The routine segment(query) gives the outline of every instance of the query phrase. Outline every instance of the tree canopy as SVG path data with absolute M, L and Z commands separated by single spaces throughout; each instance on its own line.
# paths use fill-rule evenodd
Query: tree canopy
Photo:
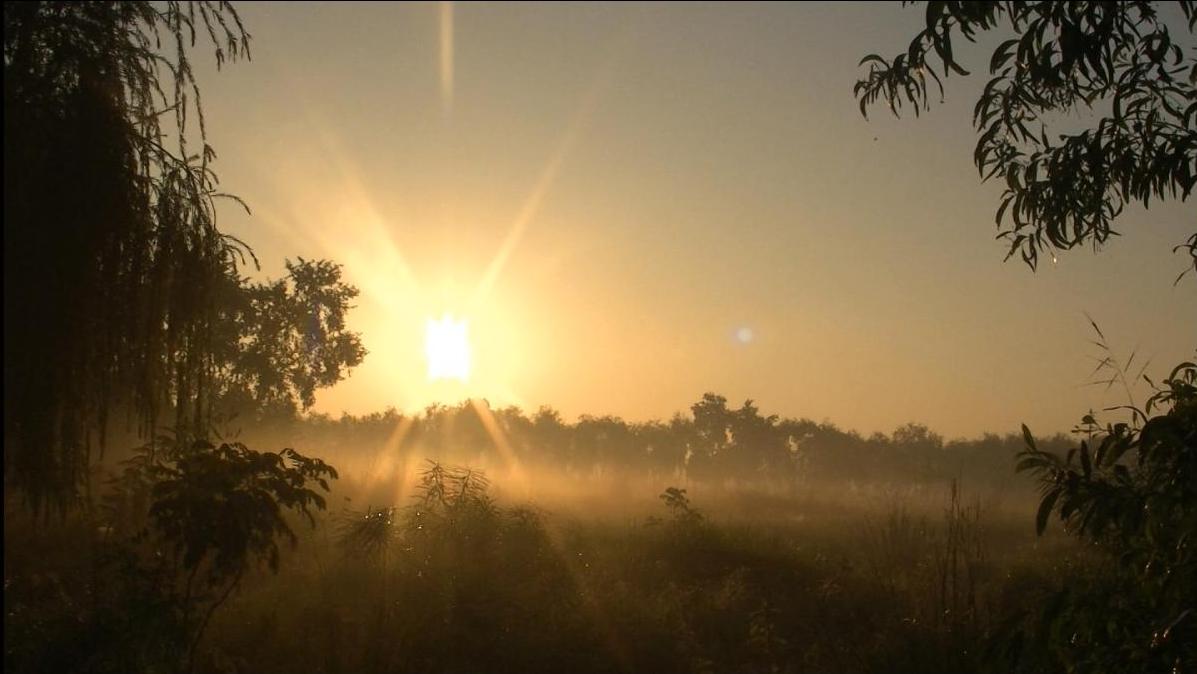
M 1149 205 L 1152 199 L 1188 199 L 1197 183 L 1197 44 L 1181 45 L 1155 2 L 927 2 L 924 28 L 915 35 L 905 52 L 888 59 L 873 53 L 861 59 L 869 72 L 853 87 L 863 115 L 880 100 L 897 116 L 908 103 L 916 114 L 929 108 L 933 90 L 944 96 L 943 80 L 953 74 L 970 75 L 953 50 L 962 39 L 975 43 L 985 32 L 1010 35 L 995 48 L 988 63 L 989 79 L 974 109 L 974 124 L 979 134 L 973 160 L 984 179 L 1004 179 L 1005 189 L 995 216 L 1001 237 L 1010 242 L 1009 256 L 1018 255 L 1034 269 L 1041 254 L 1091 243 L 1095 248 L 1117 234 L 1112 225 L 1128 204 Z M 1052 133 L 1062 114 L 1087 113 L 1088 127 L 1073 133 Z M 1179 28 L 1193 38 L 1197 19 L 1197 3 L 1186 0 L 1175 3 L 1185 21 Z M 1176 249 L 1186 248 L 1197 270 L 1197 235 L 1196 231 Z
M 1090 241 L 1096 247 L 1113 235 L 1112 223 L 1128 203 L 1148 206 L 1152 198 L 1189 198 L 1197 179 L 1197 44 L 1177 45 L 1155 2 L 928 2 L 925 25 L 904 53 L 890 59 L 870 54 L 860 62 L 870 70 L 854 87 L 864 114 L 875 101 L 884 99 L 895 115 L 905 101 L 917 112 L 929 108 L 928 79 L 943 93 L 942 81 L 928 58 L 937 58 L 945 76 L 969 74 L 952 53 L 955 35 L 974 42 L 979 34 L 1000 29 L 1014 32 L 996 47 L 989 62 L 990 77 L 974 110 L 974 123 L 979 134 L 973 160 L 984 179 L 1004 177 L 1006 186 L 995 218 L 1010 246 L 1033 270 L 1041 252 L 1069 249 Z M 1089 413 L 1077 430 L 1086 438 L 1063 456 L 1041 448 L 1024 425 L 1026 448 L 1017 469 L 1035 474 L 1042 493 L 1035 526 L 1041 534 L 1055 512 L 1067 531 L 1107 551 L 1112 562 L 1097 581 L 1069 576 L 1038 618 L 1036 638 L 1048 646 L 1053 668 L 1065 671 L 1181 671 L 1197 657 L 1193 540 L 1197 537 L 1193 485 L 1197 484 L 1197 365 L 1188 361 L 1176 367 L 1141 411 L 1130 404 L 1131 422 L 1102 425 Z M 1078 133 L 1049 134 L 1052 116 L 1084 110 L 1094 123 Z M 1197 2 L 1176 2 L 1191 37 L 1197 24 Z M 1010 670 L 1026 669 L 1022 637 L 1011 639 Z M 1125 384 L 1123 368 L 1109 355 L 1098 368 L 1111 368 Z M 1184 244 L 1197 270 L 1196 232 Z
M 70 505 L 86 485 L 89 465 L 113 424 L 121 418 L 152 442 L 162 425 L 172 425 L 181 437 L 205 437 L 217 405 L 236 401 L 235 391 L 248 391 L 253 403 L 311 406 L 315 389 L 335 382 L 365 355 L 358 336 L 345 328 L 344 316 L 357 290 L 340 282 L 340 267 L 328 261 L 288 263 L 288 279 L 256 285 L 241 277 L 240 266 L 257 259 L 245 244 L 217 228 L 217 200 L 240 200 L 222 191 L 211 165 L 216 154 L 207 141 L 199 90 L 188 55 L 199 39 L 210 39 L 218 65 L 249 56 L 249 37 L 232 5 L 226 2 L 12 3 L 4 11 L 5 170 L 4 185 L 4 460 L 6 485 L 20 490 L 35 508 Z
M 36 506 L 48 500 L 63 505 L 78 493 L 93 447 L 102 446 L 111 411 L 124 409 L 148 430 L 173 406 L 180 423 L 192 423 L 195 410 L 205 405 L 204 373 L 212 367 L 207 349 L 216 283 L 233 268 L 245 247 L 217 229 L 215 200 L 223 196 L 210 166 L 215 153 L 206 143 L 196 84 L 187 55 L 199 32 L 214 41 L 218 61 L 248 56 L 248 36 L 228 3 L 20 3 L 4 7 L 5 153 L 5 175 L 5 481 L 22 489 Z M 189 147 L 198 131 L 200 147 Z
M 347 329 L 345 317 L 359 290 L 342 282 L 340 266 L 328 260 L 306 260 L 300 257 L 297 262 L 286 261 L 287 276 L 273 281 L 258 283 L 232 277 L 225 280 L 226 299 L 222 301 L 217 343 L 217 412 L 225 414 L 250 412 L 259 415 L 291 415 L 314 405 L 316 389 L 333 385 L 344 377 L 346 370 L 360 364 L 366 353 L 359 335 Z

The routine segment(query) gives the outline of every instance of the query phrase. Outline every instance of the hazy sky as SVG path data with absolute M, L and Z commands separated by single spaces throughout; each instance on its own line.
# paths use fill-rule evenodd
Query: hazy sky
M 737 403 L 752 397 L 765 412 L 830 420 L 867 433 L 918 420 L 950 436 L 1015 430 L 1021 421 L 1042 432 L 1068 429 L 1088 408 L 1123 403 L 1122 392 L 1086 386 L 1096 353 L 1083 311 L 1095 317 L 1122 356 L 1137 346 L 1159 376 L 1197 347 L 1197 278 L 1171 285 L 1187 258 L 1170 250 L 1194 228 L 1194 203 L 1127 211 L 1117 224 L 1124 235 L 1099 254 L 1077 249 L 1033 274 L 1020 262 L 1006 262 L 993 221 L 1000 185 L 982 185 L 972 162 L 971 111 L 985 76 L 986 53 L 964 50 L 975 75 L 948 79 L 947 103 L 918 118 L 861 117 L 851 91 L 862 55 L 902 51 L 923 22 L 921 11 L 890 4 L 652 5 L 237 3 L 252 39 L 253 60 L 215 71 L 205 53 L 199 72 L 208 129 L 223 187 L 247 199 L 254 216 L 223 210 L 221 228 L 244 238 L 263 260 L 263 275 L 279 276 L 284 257 L 333 258 L 363 293 L 349 319 L 371 353 L 347 381 L 318 395 L 317 411 L 358 413 L 484 396 L 494 404 L 552 405 L 568 416 L 611 413 L 633 420 L 670 416 L 713 390 Z M 474 371 L 467 383 L 428 382 L 423 341 L 426 320 L 447 312 L 468 318 Z

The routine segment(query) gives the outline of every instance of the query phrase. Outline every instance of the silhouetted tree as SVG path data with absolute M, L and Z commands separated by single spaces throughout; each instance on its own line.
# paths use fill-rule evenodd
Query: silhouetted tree
M 1188 361 L 1175 368 L 1142 410 L 1134 411 L 1141 424 L 1100 424 L 1090 415 L 1083 420 L 1086 439 L 1064 456 L 1040 448 L 1024 425 L 1026 448 L 1018 467 L 1037 476 L 1043 494 L 1035 523 L 1041 534 L 1054 512 L 1069 531 L 1106 550 L 1116 562 L 1114 574 L 1100 584 L 1068 583 L 1054 599 L 1045 630 L 1052 634 L 1072 636 L 1051 640 L 1054 653 L 1070 671 L 1118 672 L 1123 671 L 1165 672 L 1186 671 L 1197 659 L 1197 524 L 1197 364 Z
M 1163 2 L 928 2 L 925 25 L 905 53 L 888 60 L 874 54 L 864 58 L 870 73 L 855 85 L 862 112 L 883 97 L 896 115 L 903 100 L 922 110 L 928 107 L 927 81 L 941 82 L 927 56 L 934 53 L 945 71 L 968 75 L 952 55 L 954 33 L 972 41 L 977 34 L 1005 26 L 1015 35 L 996 46 L 989 63 L 990 78 L 975 109 L 974 122 L 980 135 L 973 158 L 984 179 L 1001 176 L 1007 183 L 996 218 L 1010 244 L 1034 270 L 1040 251 L 1069 249 L 1087 241 L 1099 246 L 1113 233 L 1112 222 L 1128 203 L 1149 204 L 1151 197 L 1187 199 L 1197 182 L 1197 48 L 1178 45 L 1157 10 Z M 1040 448 L 1024 425 L 1026 452 L 1018 468 L 1035 473 L 1043 493 L 1036 524 L 1040 533 L 1055 512 L 1072 533 L 1102 545 L 1118 563 L 1097 585 L 1071 578 L 1043 613 L 1039 627 L 1057 667 L 1070 671 L 1186 671 L 1197 661 L 1197 559 L 1191 549 L 1197 534 L 1194 486 L 1197 482 L 1197 367 L 1190 362 L 1178 365 L 1144 410 L 1132 410 L 1131 423 L 1099 425 L 1090 414 L 1082 422 L 1086 440 L 1063 457 Z M 1047 116 L 1097 108 L 1096 123 L 1078 133 L 1048 135 Z M 1176 2 L 1191 37 L 1197 32 L 1197 2 Z M 1196 232 L 1177 248 L 1187 248 L 1197 270 Z
M 687 462 L 687 474 L 692 477 L 703 478 L 713 477 L 718 471 L 718 463 L 723 460 L 722 455 L 730 448 L 732 439 L 730 432 L 733 412 L 727 408 L 727 399 L 723 396 L 712 393 L 705 393 L 700 401 L 691 406 L 696 439 L 691 446 Z
M 892 450 L 897 456 L 898 461 L 908 466 L 913 466 L 918 473 L 918 477 L 925 479 L 931 476 L 935 466 L 939 461 L 944 446 L 943 438 L 924 425 L 916 423 L 909 423 L 895 429 L 890 438 Z
M 666 424 L 657 420 L 634 425 L 632 429 L 633 434 L 637 439 L 638 455 L 630 458 L 634 469 L 638 469 L 655 478 L 672 475 L 684 465 L 685 453 L 685 441 L 677 432 L 673 423 Z
M 126 411 L 150 431 L 172 407 L 179 426 L 193 426 L 210 393 L 206 375 L 213 367 L 210 343 L 217 287 L 246 252 L 239 242 L 217 230 L 215 200 L 222 197 L 209 162 L 216 156 L 206 141 L 199 94 L 187 53 L 199 32 L 214 41 L 218 64 L 248 55 L 248 37 L 231 5 L 224 2 L 163 2 L 45 3 L 7 3 L 4 13 L 5 162 L 4 211 L 5 483 L 21 490 L 36 508 L 48 502 L 64 507 L 79 493 L 92 447 L 102 447 L 111 412 Z
M 574 428 L 571 456 L 571 468 L 576 471 L 583 472 L 599 467 L 621 463 L 635 453 L 633 440 L 627 424 L 617 417 L 582 415 Z
M 518 406 L 510 405 L 495 412 L 497 422 L 501 430 L 510 441 L 511 448 L 521 460 L 535 457 L 531 446 L 532 436 L 532 420 L 528 418 Z
M 993 435 L 945 443 L 942 437 L 921 424 L 902 425 L 890 436 L 878 432 L 867 438 L 831 424 L 762 414 L 752 400 L 735 410 L 727 409 L 726 398 L 710 392 L 694 405 L 698 417 L 676 414 L 668 421 L 628 422 L 618 417 L 583 415 L 574 423 L 566 422 L 556 410 L 543 406 L 530 419 L 514 406 L 491 411 L 503 441 L 521 462 L 580 475 L 609 470 L 659 478 L 684 477 L 697 482 L 728 480 L 789 482 L 800 478 L 823 482 L 889 483 L 894 482 L 933 483 L 960 477 L 970 484 L 997 484 L 1016 488 L 1011 470 L 1022 445 L 1019 434 Z M 507 462 L 472 401 L 451 405 L 433 405 L 409 420 L 395 410 L 359 416 L 344 414 L 335 420 L 321 413 L 282 417 L 268 429 L 271 437 L 329 458 L 371 460 L 384 447 L 411 461 L 433 456 L 457 462 Z M 1067 449 L 1067 438 L 1058 436 L 1043 440 L 1039 446 L 1053 450 Z M 398 445 L 389 445 L 401 424 L 407 426 Z
M 358 289 L 341 281 L 341 267 L 327 260 L 311 261 L 300 258 L 297 263 L 286 262 L 288 277 L 271 282 L 257 283 L 229 278 L 219 308 L 214 354 L 218 412 L 255 412 L 257 416 L 280 416 L 288 418 L 313 406 L 317 389 L 333 385 L 344 377 L 347 369 L 359 365 L 366 353 L 359 335 L 346 329 L 345 316 Z
M 358 335 L 347 330 L 343 318 L 358 290 L 340 281 L 340 267 L 328 261 L 287 262 L 288 277 L 271 283 L 251 283 L 237 272 L 252 251 L 216 228 L 215 199 L 230 196 L 220 192 L 210 164 L 216 154 L 207 143 L 197 87 L 186 52 L 200 31 L 214 41 L 217 62 L 248 55 L 248 36 L 232 6 L 224 2 L 114 3 L 27 3 L 5 7 L 5 161 L 5 176 L 5 483 L 22 490 L 36 509 L 48 500 L 59 506 L 70 504 L 85 480 L 93 446 L 103 450 L 113 411 L 137 420 L 140 433 L 153 439 L 161 422 L 168 421 L 181 437 L 204 437 L 215 412 L 245 411 L 288 416 L 313 405 L 315 389 L 335 383 L 365 355 Z M 159 123 L 173 114 L 175 123 L 169 130 Z
M 791 477 L 793 465 L 788 443 L 788 436 L 779 428 L 777 415 L 762 416 L 752 400 L 747 400 L 740 409 L 734 413 L 731 421 L 730 432 L 733 442 L 729 457 L 731 463 L 736 465 L 738 473 L 779 479 Z
M 889 60 L 873 53 L 860 62 L 869 65 L 868 75 L 854 86 L 863 115 L 880 98 L 896 116 L 904 102 L 911 104 L 916 114 L 930 105 L 929 81 L 944 95 L 937 67 L 945 74 L 969 75 L 955 57 L 953 42 L 993 31 L 1013 31 L 1013 36 L 996 47 L 988 64 L 991 77 L 975 107 L 974 120 L 979 136 L 973 159 L 984 179 L 999 177 L 1007 183 L 995 218 L 1010 246 L 1010 255 L 1019 254 L 1033 269 L 1042 251 L 1070 249 L 1087 241 L 1099 246 L 1113 234 L 1112 222 L 1128 203 L 1148 204 L 1152 198 L 1188 198 L 1197 182 L 1197 49 L 1177 43 L 1158 10 L 1167 3 L 1146 2 L 927 2 L 924 26 L 905 51 Z M 1048 125 L 1053 114 L 1092 111 L 1096 121 L 1079 133 L 1051 133 Z M 1183 15 L 1191 38 L 1197 20 L 1197 3 L 1185 0 L 1175 3 Z M 1192 268 L 1197 270 L 1197 231 L 1182 245 L 1192 256 Z
M 532 444 L 541 456 L 558 465 L 563 465 L 566 460 L 566 453 L 569 443 L 567 427 L 559 412 L 551 407 L 541 406 L 532 419 L 532 430 L 534 437 Z

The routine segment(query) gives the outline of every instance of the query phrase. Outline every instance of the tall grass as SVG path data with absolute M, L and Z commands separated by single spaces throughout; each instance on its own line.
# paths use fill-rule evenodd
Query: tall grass
M 985 655 L 1031 590 L 1048 585 L 1059 571 L 1033 554 L 1034 532 L 1026 513 L 1014 519 L 988 509 L 954 482 L 938 490 L 899 489 L 834 495 L 835 491 L 755 492 L 746 487 L 665 489 L 669 485 L 583 494 L 584 507 L 562 507 L 560 484 L 544 491 L 554 498 L 522 503 L 501 478 L 433 464 L 407 478 L 343 480 L 331 498 L 344 506 L 322 514 L 315 530 L 297 528 L 303 537 L 297 550 L 286 552 L 278 576 L 263 572 L 250 578 L 213 619 L 196 671 L 229 672 L 985 672 Z M 55 621 L 28 620 L 31 607 L 48 605 L 27 592 L 6 603 L 23 648 L 5 650 L 12 671 L 38 671 L 38 660 L 71 634 L 68 604 L 54 602 Z M 92 567 L 60 550 L 41 574 L 61 574 L 71 601 L 86 595 Z M 6 576 L 23 589 L 39 562 L 9 556 L 6 545 Z M 102 617 L 76 611 L 76 622 Z

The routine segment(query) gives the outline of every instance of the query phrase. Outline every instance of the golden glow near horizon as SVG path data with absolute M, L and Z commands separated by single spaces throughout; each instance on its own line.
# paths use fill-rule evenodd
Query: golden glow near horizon
M 269 278 L 283 274 L 282 259 L 330 258 L 361 293 L 347 319 L 370 353 L 346 380 L 317 394 L 316 412 L 365 414 L 390 406 L 412 413 L 433 404 L 485 399 L 491 408 L 552 406 L 567 416 L 611 413 L 633 420 L 670 417 L 710 390 L 782 415 L 823 419 L 867 433 L 918 420 L 951 437 L 990 430 L 1070 428 L 1078 411 L 1110 404 L 1087 381 L 1088 310 L 1119 345 L 1139 343 L 1161 364 L 1190 356 L 1197 312 L 1177 317 L 1176 304 L 1192 301 L 1197 284 L 1171 285 L 1184 261 L 1168 254 L 1192 219 L 1183 203 L 1152 204 L 1151 228 L 1137 226 L 1146 214 L 1130 209 L 1121 222 L 1136 232 L 1094 257 L 1079 251 L 1031 274 L 1014 262 L 1003 265 L 1004 244 L 990 242 L 995 201 L 992 185 L 979 185 L 972 162 L 971 96 L 963 89 L 936 109 L 943 124 L 861 117 L 849 91 L 861 54 L 901 43 L 910 18 L 899 6 L 808 3 L 687 7 L 669 3 L 508 5 L 438 3 L 248 4 L 242 14 L 257 43 L 253 62 L 217 72 L 210 59 L 196 63 L 221 181 L 255 210 L 222 210 L 222 228 L 252 244 Z M 814 31 L 832 16 L 840 29 Z M 315 34 L 331 48 L 312 50 Z
M 468 323 L 464 320 L 456 320 L 447 312 L 440 320 L 429 319 L 426 326 L 425 347 L 428 377 L 432 381 L 443 379 L 455 379 L 463 382 L 469 380 L 470 366 L 470 352 L 468 336 Z

